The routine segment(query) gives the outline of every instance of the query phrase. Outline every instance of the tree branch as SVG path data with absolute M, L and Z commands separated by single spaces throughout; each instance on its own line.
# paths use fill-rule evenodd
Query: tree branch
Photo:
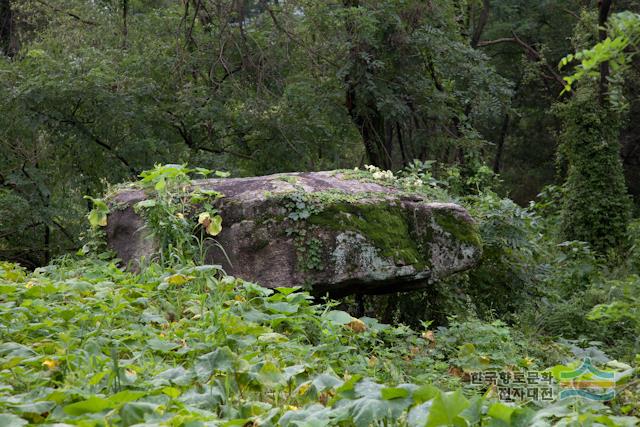
M 96 25 L 98 24 L 94 21 L 84 19 L 78 15 L 74 13 L 67 11 L 61 9 L 48 3 L 43 0 L 35 0 L 36 2 L 49 8 L 56 12 L 64 14 L 71 17 L 80 22 L 87 25 Z
M 477 47 L 485 27 L 488 21 L 489 16 L 490 12 L 490 0 L 483 0 L 483 8 L 480 15 L 477 25 L 475 26 L 471 41 L 471 47 L 475 49 Z
M 82 123 L 77 120 L 73 117 L 69 118 L 58 118 L 46 113 L 33 109 L 31 109 L 34 113 L 39 114 L 51 120 L 54 120 L 62 124 L 66 124 L 75 128 L 95 143 L 107 151 L 118 160 L 135 176 L 137 175 L 137 171 L 131 166 L 127 159 L 118 153 L 116 151 L 113 147 L 102 141 L 99 137 L 95 135 Z
M 565 81 L 556 71 L 553 67 L 546 62 L 540 53 L 535 48 L 524 41 L 514 32 L 512 32 L 512 37 L 496 39 L 495 40 L 483 41 L 478 42 L 478 47 L 485 47 L 503 43 L 513 43 L 519 45 L 527 53 L 528 57 L 536 62 L 539 62 L 543 64 L 552 78 L 555 81 L 564 88 L 565 86 Z
M 310 48 L 304 43 L 297 38 L 296 34 L 284 28 L 280 22 L 277 18 L 272 8 L 268 4 L 266 0 L 260 0 L 260 5 L 266 10 L 270 17 L 276 28 L 287 36 L 291 41 L 299 46 L 308 52 L 329 64 L 333 66 L 340 67 L 341 65 L 335 62 L 316 51 Z

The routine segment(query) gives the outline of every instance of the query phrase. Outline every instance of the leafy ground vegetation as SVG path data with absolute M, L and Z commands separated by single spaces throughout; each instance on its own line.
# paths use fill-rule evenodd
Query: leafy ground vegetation
M 434 327 L 431 321 L 412 310 L 414 327 L 385 324 L 372 317 L 356 318 L 336 306 L 341 302 L 315 302 L 309 294 L 295 288 L 267 289 L 225 274 L 219 266 L 199 264 L 185 245 L 166 245 L 164 255 L 138 273 L 122 272 L 108 254 L 99 250 L 104 207 L 98 199 L 89 218 L 94 225 L 90 244 L 74 256 L 65 256 L 30 273 L 13 263 L 0 263 L 0 423 L 9 426 L 33 424 L 68 425 L 278 425 L 289 426 L 358 425 L 462 426 L 635 425 L 640 410 L 633 366 L 639 324 L 635 308 L 639 278 L 615 279 L 582 243 L 568 242 L 558 246 L 533 237 L 546 226 L 535 213 L 544 203 L 525 210 L 485 189 L 480 176 L 464 185 L 476 185 L 478 195 L 451 199 L 466 203 L 479 219 L 487 248 L 481 269 L 448 284 L 449 301 L 440 298 L 439 305 L 450 310 L 447 327 Z M 526 396 L 504 403 L 496 386 L 469 382 L 470 375 L 477 371 L 546 372 L 551 378 L 573 368 L 587 354 L 601 367 L 615 371 L 617 397 L 605 403 L 577 398 L 542 403 Z M 181 191 L 189 172 L 209 172 L 170 165 L 145 173 L 139 185 L 154 196 L 143 208 L 162 208 L 149 216 L 159 220 L 153 231 L 170 235 L 161 214 L 183 220 L 190 226 L 175 225 L 172 233 L 183 230 L 186 243 L 199 228 L 202 236 L 216 234 L 200 213 L 181 209 L 189 201 Z M 431 175 L 432 165 L 415 165 L 401 177 L 374 169 L 359 175 L 364 179 L 383 180 L 440 197 L 457 182 L 455 171 L 449 171 L 450 181 L 438 181 Z M 495 273 L 506 265 L 523 278 L 521 294 L 538 293 L 537 303 L 523 305 L 511 327 L 497 318 L 510 310 L 490 302 L 510 298 L 527 298 L 501 285 Z M 492 285 L 474 295 L 464 284 L 484 274 L 494 275 Z M 413 293 L 415 303 L 439 295 Z M 561 269 L 548 268 L 551 263 L 563 265 Z M 557 341 L 560 334 L 574 339 Z M 505 232 L 510 228 L 526 236 Z
M 640 392 L 637 369 L 640 359 L 640 149 L 640 6 L 632 0 L 451 0 L 0 0 L 0 426 L 224 425 L 345 426 L 633 426 L 640 420 Z M 315 299 L 302 289 L 267 289 L 227 275 L 219 266 L 204 264 L 204 250 L 225 224 L 214 204 L 220 194 L 189 188 L 192 178 L 213 173 L 183 162 L 246 176 L 275 172 L 338 169 L 356 179 L 379 181 L 438 200 L 460 203 L 476 218 L 484 251 L 478 267 L 417 292 L 330 300 Z M 113 206 L 98 195 L 139 178 L 126 185 L 144 189 L 150 197 L 136 206 L 159 245 L 159 257 L 145 261 L 139 273 L 125 272 L 105 248 L 101 231 Z M 502 396 L 499 375 L 548 378 L 553 400 L 521 393 Z M 293 220 L 322 220 L 309 201 L 296 193 L 283 202 Z M 316 247 L 293 229 L 308 257 L 300 268 L 321 269 Z M 601 400 L 558 397 L 564 391 L 603 390 L 602 377 L 609 393 Z M 586 374 L 578 382 L 560 383 L 587 360 L 605 375 Z M 492 374 L 495 382 L 473 381 L 478 374 Z M 367 224 L 355 220 L 349 227 L 362 231 Z M 377 222 L 394 226 L 391 214 Z

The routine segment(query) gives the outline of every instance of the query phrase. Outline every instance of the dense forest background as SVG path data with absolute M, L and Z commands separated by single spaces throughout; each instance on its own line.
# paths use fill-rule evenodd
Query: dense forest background
M 606 122 L 588 81 L 581 82 L 583 95 L 563 90 L 576 61 L 559 71 L 558 64 L 568 54 L 592 47 L 599 41 L 598 22 L 603 3 L 586 0 L 527 1 L 327 0 L 213 0 L 153 1 L 147 0 L 0 0 L 0 219 L 0 256 L 35 268 L 55 256 L 78 247 L 84 216 L 91 206 L 82 196 L 100 194 L 111 183 L 130 180 L 156 163 L 185 163 L 229 171 L 235 176 L 342 168 L 371 164 L 396 171 L 412 164 L 415 158 L 428 164 L 435 176 L 468 176 L 499 174 L 501 182 L 493 189 L 524 206 L 549 184 L 565 184 L 571 161 L 570 144 L 566 144 L 569 116 L 588 110 Z M 620 190 L 621 181 L 597 176 L 603 190 L 640 197 L 640 127 L 639 121 L 640 61 L 629 54 L 631 65 L 607 78 L 614 89 L 604 91 L 617 106 L 613 136 L 626 177 L 626 188 Z M 638 2 L 621 0 L 607 5 L 605 20 L 618 12 L 640 10 Z M 614 163 L 600 162 L 599 172 L 609 175 L 619 167 Z M 548 191 L 562 192 L 560 185 Z
M 0 426 L 64 422 L 82 425 L 292 425 L 523 426 L 580 425 L 635 426 L 640 421 L 640 37 L 640 1 L 629 0 L 0 0 Z M 350 295 L 335 301 L 297 287 L 268 289 L 226 274 L 220 266 L 205 264 L 206 243 L 227 226 L 213 204 L 218 193 L 191 188 L 191 179 L 205 175 L 238 177 L 282 172 L 348 169 L 351 177 L 381 183 L 428 200 L 458 203 L 471 214 L 483 250 L 475 268 L 425 284 L 419 291 L 381 295 Z M 122 187 L 142 189 L 150 198 L 134 205 L 159 243 L 158 252 L 137 271 L 124 270 L 103 239 L 110 209 L 120 208 L 109 196 Z M 497 389 L 500 377 L 530 374 L 555 378 L 554 391 L 582 392 L 552 401 L 529 395 L 529 380 L 513 400 Z M 290 204 L 307 212 L 283 217 L 283 223 L 308 218 L 317 205 L 301 191 Z M 318 256 L 300 233 L 295 258 L 307 262 Z M 473 373 L 494 372 L 493 381 L 471 385 Z M 393 234 L 393 223 L 380 221 L 388 234 Z

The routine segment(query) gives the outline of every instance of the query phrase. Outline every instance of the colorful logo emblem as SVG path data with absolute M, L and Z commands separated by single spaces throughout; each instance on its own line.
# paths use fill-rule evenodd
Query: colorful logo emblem
M 564 371 L 559 373 L 561 390 L 559 396 L 562 399 L 573 397 L 580 397 L 592 400 L 601 401 L 607 401 L 612 400 L 615 396 L 615 386 L 616 384 L 614 372 L 600 370 L 593 365 L 590 358 L 585 358 L 582 363 L 577 369 L 570 371 Z

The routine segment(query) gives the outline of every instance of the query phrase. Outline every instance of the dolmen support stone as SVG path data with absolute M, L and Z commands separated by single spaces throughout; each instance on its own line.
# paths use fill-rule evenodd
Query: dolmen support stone
M 364 180 L 343 171 L 293 173 L 247 178 L 197 180 L 192 184 L 204 190 L 216 190 L 224 195 L 215 203 L 223 219 L 223 230 L 215 239 L 219 245 L 208 244 L 206 262 L 220 264 L 228 274 L 269 287 L 287 287 L 302 286 L 317 294 L 344 295 L 354 293 L 377 294 L 421 288 L 455 273 L 472 268 L 480 260 L 481 244 L 475 223 L 466 210 L 459 205 L 429 201 L 424 195 L 408 192 L 381 181 Z M 110 212 L 106 229 L 107 242 L 124 264 L 135 267 L 137 260 L 153 257 L 157 247 L 146 231 L 144 221 L 132 207 L 148 197 L 143 190 L 130 190 L 119 191 L 110 202 L 120 207 Z

